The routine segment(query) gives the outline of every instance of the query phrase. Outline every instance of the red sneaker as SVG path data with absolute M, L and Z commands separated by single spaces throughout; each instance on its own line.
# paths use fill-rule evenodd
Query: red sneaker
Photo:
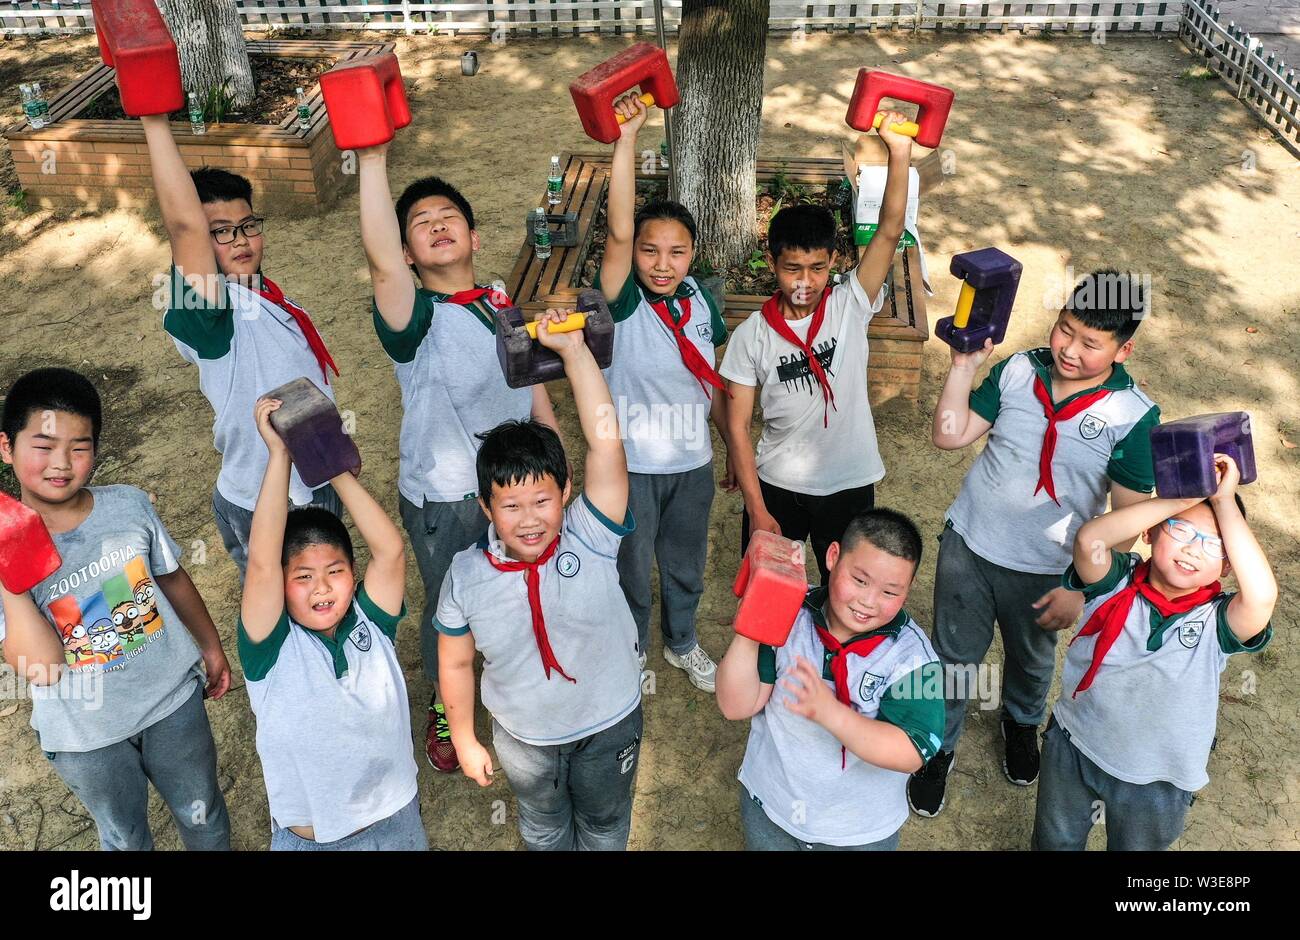
M 426 735 L 426 756 L 431 766 L 440 772 L 449 773 L 458 769 L 460 765 L 452 742 L 444 708 L 440 702 L 429 707 L 429 719 Z

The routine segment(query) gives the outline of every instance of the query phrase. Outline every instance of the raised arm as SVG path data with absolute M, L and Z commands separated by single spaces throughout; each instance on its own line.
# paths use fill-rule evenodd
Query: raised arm
M 1089 585 L 1102 580 L 1111 569 L 1111 551 L 1125 545 L 1131 545 L 1140 534 L 1154 526 L 1201 502 L 1201 498 L 1173 499 L 1154 498 L 1142 500 L 1094 518 L 1083 524 L 1076 534 L 1073 549 L 1073 563 L 1080 582 Z
M 1240 479 L 1240 471 L 1233 459 L 1225 455 L 1216 455 L 1216 464 L 1221 476 L 1218 488 L 1209 501 L 1216 518 L 1228 559 L 1240 590 L 1227 606 L 1227 624 L 1240 642 L 1247 643 L 1267 627 L 1272 617 L 1278 596 L 1278 586 L 1272 567 L 1238 507 L 1234 498 Z
M 607 299 L 612 301 L 618 297 L 632 269 L 635 206 L 636 148 L 637 133 L 646 120 L 647 108 L 636 95 L 627 95 L 617 101 L 614 108 L 627 120 L 621 125 L 620 139 L 615 143 L 607 199 L 607 235 L 600 273 L 600 285 Z
M 736 634 L 716 671 L 716 698 L 723 716 L 730 720 L 742 720 L 754 716 L 764 708 L 769 700 L 774 686 L 761 680 L 758 671 L 759 642 Z
M 371 600 L 383 611 L 394 616 L 401 614 L 404 599 L 406 570 L 403 537 L 386 513 L 351 472 L 344 472 L 330 481 L 370 551 L 371 559 L 364 576 L 364 585 Z
M 608 519 L 620 522 L 626 518 L 629 487 L 626 458 L 616 419 L 611 395 L 601 370 L 584 341 L 582 331 L 559 334 L 551 334 L 548 323 L 563 321 L 565 314 L 552 309 L 539 319 L 538 336 L 540 343 L 560 355 L 564 362 L 587 447 L 584 483 L 585 498 Z
M 982 349 L 966 354 L 951 350 L 951 366 L 934 413 L 932 432 L 932 440 L 936 447 L 945 450 L 955 450 L 966 446 L 988 432 L 993 423 L 970 409 L 970 398 L 976 373 L 993 349 L 992 341 L 988 339 Z
M 30 685 L 51 685 L 59 681 L 66 662 L 63 645 L 56 628 L 40 611 L 29 593 L 13 594 L 0 586 L 0 601 L 3 605 L 6 633 L 3 645 L 4 658 Z
M 384 144 L 358 151 L 358 162 L 360 198 L 360 228 L 377 307 L 380 315 L 389 328 L 396 332 L 404 331 L 412 316 L 416 292 L 410 270 L 406 263 L 400 224 L 395 213 L 387 176 L 386 156 L 389 144 Z
M 255 404 L 255 421 L 269 452 L 269 457 L 251 524 L 247 566 L 241 604 L 241 617 L 245 632 L 252 643 L 261 643 L 270 635 L 284 612 L 284 576 L 281 560 L 288 509 L 288 495 L 291 465 L 290 453 L 270 423 L 270 414 L 282 406 L 279 400 L 262 398 Z
M 223 289 L 217 276 L 219 271 L 211 240 L 207 218 L 193 181 L 172 135 L 166 114 L 140 117 L 149 153 L 154 187 L 172 250 L 173 263 L 193 289 L 209 303 L 215 305 L 223 300 Z
M 892 123 L 902 122 L 907 119 L 896 111 L 885 112 L 878 134 L 889 150 L 886 184 L 876 233 L 860 257 L 856 275 L 867 296 L 873 300 L 877 297 L 892 266 L 898 243 L 904 232 L 910 170 L 911 138 L 897 134 L 888 129 Z

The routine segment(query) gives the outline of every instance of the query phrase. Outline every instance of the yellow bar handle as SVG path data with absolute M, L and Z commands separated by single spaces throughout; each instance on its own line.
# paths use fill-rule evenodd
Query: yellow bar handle
M 975 297 L 975 290 L 969 282 L 963 281 L 953 320 L 953 328 L 960 329 L 966 327 L 969 319 Z
M 639 94 L 639 100 L 648 107 L 651 107 L 655 105 L 655 100 L 652 94 L 648 93 Z M 621 113 L 616 112 L 616 121 L 620 124 L 624 123 L 626 119 Z
M 578 312 L 572 312 L 559 324 L 551 324 L 548 332 L 559 334 L 581 330 L 585 327 L 586 317 L 584 313 Z M 537 340 L 537 321 L 529 321 L 524 325 L 531 339 Z
M 895 123 L 890 126 L 890 130 L 895 133 L 910 137 L 916 137 L 919 132 L 919 126 L 916 122 L 907 121 L 900 123 Z M 879 129 L 883 120 L 883 114 L 877 113 L 873 121 L 872 128 Z

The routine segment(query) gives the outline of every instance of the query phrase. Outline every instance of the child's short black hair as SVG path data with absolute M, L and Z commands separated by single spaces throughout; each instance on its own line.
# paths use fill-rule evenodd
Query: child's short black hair
M 252 207 L 252 187 L 250 181 L 243 176 L 220 168 L 206 166 L 190 172 L 191 177 L 195 185 L 201 203 L 206 204 L 223 201 L 245 200 Z
M 482 443 L 476 461 L 479 494 L 485 504 L 490 506 L 493 484 L 503 487 L 552 476 L 562 492 L 568 482 L 568 463 L 560 438 L 553 429 L 533 419 L 507 421 L 477 436 Z
M 683 205 L 677 202 L 668 200 L 655 200 L 647 203 L 636 213 L 634 223 L 634 240 L 638 237 L 643 225 L 651 220 L 674 220 L 684 226 L 688 232 L 692 245 L 697 241 L 697 224 L 691 212 Z
M 60 411 L 86 418 L 91 422 L 93 444 L 97 450 L 102 424 L 102 411 L 100 398 L 93 384 L 81 374 L 69 369 L 49 367 L 28 372 L 15 381 L 4 401 L 0 426 L 12 445 L 20 431 L 25 429 L 33 412 Z
M 317 506 L 290 509 L 287 518 L 282 550 L 282 566 L 287 566 L 293 556 L 314 545 L 326 545 L 341 549 L 350 565 L 354 565 L 354 551 L 350 535 L 341 519 L 325 508 Z
M 1120 344 L 1128 342 L 1147 313 L 1150 299 L 1147 295 L 1149 285 L 1144 286 L 1137 276 L 1114 269 L 1103 269 L 1085 274 L 1074 287 L 1065 306 L 1065 311 L 1070 313 L 1088 327 L 1113 333 Z
M 475 218 L 470 204 L 457 188 L 438 177 L 428 176 L 417 180 L 407 186 L 397 201 L 395 208 L 403 245 L 407 244 L 407 226 L 410 214 L 415 204 L 424 199 L 439 196 L 447 198 L 462 212 L 471 231 L 475 230 Z
M 919 567 L 923 551 L 923 540 L 917 527 L 906 515 L 894 510 L 883 508 L 874 508 L 858 512 L 849 523 L 841 540 L 842 551 L 847 552 L 864 540 L 886 553 L 914 563 L 914 573 Z
M 831 213 L 823 207 L 809 204 L 802 204 L 782 209 L 771 219 L 768 232 L 768 248 L 774 262 L 779 262 L 782 250 L 788 249 L 812 251 L 823 248 L 832 255 L 836 249 L 836 223 Z

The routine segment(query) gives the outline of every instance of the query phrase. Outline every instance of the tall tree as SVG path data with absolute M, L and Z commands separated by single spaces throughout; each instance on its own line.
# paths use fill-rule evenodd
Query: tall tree
M 253 101 L 254 83 L 240 16 L 234 0 L 157 0 L 159 8 L 177 46 L 185 92 L 195 92 L 203 102 L 213 88 L 219 88 L 229 80 L 225 90 L 230 97 L 232 110 L 244 109 Z
M 693 212 L 700 229 L 700 257 L 719 269 L 748 257 L 755 242 L 756 154 L 761 117 L 769 0 L 683 0 L 678 40 L 677 77 L 682 96 L 675 115 L 675 150 L 671 168 L 679 200 Z

